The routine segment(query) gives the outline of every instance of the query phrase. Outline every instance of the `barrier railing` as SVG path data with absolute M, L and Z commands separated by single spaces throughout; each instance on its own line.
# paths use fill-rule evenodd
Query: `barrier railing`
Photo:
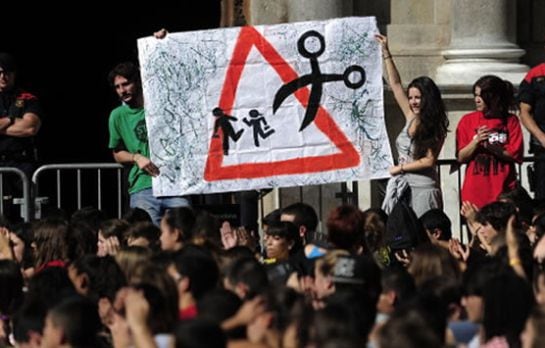
M 117 201 L 117 217 L 121 217 L 123 212 L 123 166 L 116 163 L 77 163 L 75 164 L 50 164 L 39 167 L 34 173 L 32 177 L 32 182 L 34 185 L 34 191 L 35 197 L 41 197 L 43 184 L 41 181 L 46 180 L 44 177 L 48 173 L 53 172 L 55 176 L 53 182 L 55 199 L 57 208 L 62 209 L 66 207 L 63 205 L 64 199 L 69 199 L 65 195 L 75 192 L 75 205 L 77 209 L 81 209 L 83 205 L 84 191 L 83 183 L 88 186 L 85 195 L 86 198 L 90 197 L 96 193 L 96 200 L 86 205 L 90 205 L 94 206 L 100 210 L 104 208 L 104 196 L 106 192 L 112 194 L 111 190 L 105 191 L 103 180 L 104 176 L 103 171 L 112 171 L 116 172 L 115 182 L 116 190 L 114 193 Z M 75 182 L 71 190 L 65 186 L 61 179 L 64 175 L 68 175 L 68 171 L 75 172 Z M 95 185 L 92 184 L 93 178 L 82 180 L 83 172 L 94 174 L 96 175 Z
M 71 205 L 78 209 L 83 207 L 84 198 L 88 202 L 90 196 L 94 196 L 93 202 L 85 204 L 95 206 L 100 210 L 104 208 L 105 195 L 115 197 L 115 209 L 117 217 L 122 217 L 125 196 L 123 187 L 124 181 L 123 166 L 116 163 L 78 163 L 74 164 L 48 164 L 40 167 L 34 172 L 31 183 L 21 170 L 11 167 L 0 167 L 0 197 L 4 198 L 4 174 L 17 175 L 20 179 L 23 198 L 17 198 L 16 203 L 21 205 L 21 216 L 26 222 L 35 217 L 35 206 L 40 204 L 42 196 L 46 190 L 46 196 L 52 201 L 56 202 L 56 207 L 60 209 L 66 209 L 66 195 L 76 194 Z M 455 204 L 457 214 L 461 205 L 460 194 L 465 169 L 464 165 L 460 166 L 455 159 L 439 159 L 437 163 L 440 183 L 443 188 L 444 202 L 448 204 Z M 341 183 L 340 190 L 334 196 L 343 203 L 357 204 L 358 190 L 357 182 L 352 182 L 349 190 L 346 183 Z M 522 164 L 517 166 L 518 179 L 529 192 L 529 189 L 522 174 L 523 167 L 534 162 L 534 157 L 525 157 Z M 318 209 L 322 214 L 322 187 L 318 185 Z M 458 225 L 461 232 L 463 222 L 451 211 L 454 226 Z M 70 174 L 67 172 L 75 172 L 75 181 L 72 188 L 68 187 L 72 180 L 63 180 Z M 457 194 L 455 198 L 450 194 L 446 194 L 445 185 L 453 186 Z M 448 168 L 449 175 L 455 175 L 456 183 L 445 179 L 445 173 Z M 105 171 L 115 173 L 112 187 L 112 176 L 104 181 Z M 4 199 L 2 199 L 0 205 L 0 214 L 4 214 Z M 300 197 L 303 201 L 303 188 L 300 188 Z M 47 174 L 54 174 L 53 178 L 46 179 Z M 42 189 L 47 180 L 47 190 Z M 92 174 L 95 178 L 90 178 L 88 174 Z M 83 179 L 84 172 L 87 177 Z M 260 215 L 265 214 L 262 210 Z M 90 184 L 93 180 L 95 184 Z
M 11 167 L 0 167 L 0 196 L 1 200 L 0 209 L 0 214 L 4 216 L 4 173 L 10 173 L 19 176 L 22 186 L 22 196 L 21 216 L 27 223 L 30 219 L 31 215 L 30 211 L 31 203 L 31 196 L 30 183 L 27 177 L 24 172 L 17 168 Z M 10 199 L 14 199 L 11 196 Z

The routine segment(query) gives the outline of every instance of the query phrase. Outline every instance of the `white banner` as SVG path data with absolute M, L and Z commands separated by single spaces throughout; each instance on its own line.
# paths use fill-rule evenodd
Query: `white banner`
M 154 181 L 154 194 L 161 196 L 232 191 L 277 187 L 310 185 L 346 181 L 389 177 L 388 167 L 393 163 L 384 121 L 381 51 L 373 36 L 377 31 L 375 17 L 353 17 L 333 20 L 211 30 L 168 34 L 165 39 L 145 38 L 138 40 L 148 130 L 152 159 L 162 173 Z

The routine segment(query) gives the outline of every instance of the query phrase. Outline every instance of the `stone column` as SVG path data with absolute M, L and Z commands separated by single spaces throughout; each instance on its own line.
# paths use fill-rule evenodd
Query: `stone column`
M 391 52 L 394 56 L 397 67 L 405 84 L 407 84 L 413 79 L 419 76 L 426 75 L 433 78 L 437 68 L 443 61 L 441 51 L 447 47 L 450 40 L 449 20 L 450 0 L 390 0 L 391 22 L 387 27 L 387 33 Z
M 516 84 L 520 82 L 528 69 L 525 65 L 518 63 L 519 58 L 524 54 L 524 50 L 520 49 L 516 44 L 516 1 L 510 0 L 453 0 L 451 6 L 451 40 L 450 47 L 442 52 L 446 60 L 437 70 L 437 82 L 444 85 L 472 85 L 481 75 L 495 74 Z
M 288 8 L 288 14 L 289 22 L 293 22 L 313 20 L 319 20 L 342 17 L 352 14 L 352 0 L 287 0 Z

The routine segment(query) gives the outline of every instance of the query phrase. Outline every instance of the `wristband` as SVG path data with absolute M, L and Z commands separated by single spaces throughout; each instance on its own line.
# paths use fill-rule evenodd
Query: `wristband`
M 403 168 L 403 164 L 400 164 L 400 174 L 405 174 L 405 172 Z

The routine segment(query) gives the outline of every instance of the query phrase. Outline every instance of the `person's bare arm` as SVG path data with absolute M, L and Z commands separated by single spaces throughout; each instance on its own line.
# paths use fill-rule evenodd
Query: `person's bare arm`
M 414 114 L 412 113 L 406 93 L 403 87 L 401 79 L 398 71 L 393 59 L 392 55 L 389 50 L 388 44 L 388 40 L 386 36 L 380 34 L 376 34 L 376 40 L 378 41 L 382 48 L 384 62 L 388 78 L 388 82 L 396 100 L 404 115 L 406 119 L 414 118 Z
M 457 157 L 458 162 L 462 163 L 466 163 L 472 158 L 474 153 L 477 149 L 481 143 L 488 140 L 489 131 L 486 126 L 482 126 L 477 129 L 477 132 L 471 141 L 464 147 L 458 152 Z
M 509 218 L 506 233 L 506 241 L 510 266 L 518 276 L 519 276 L 527 280 L 527 276 L 523 267 L 521 261 L 519 254 L 519 244 L 516 235 L 517 231 L 516 231 L 514 226 L 515 222 L 515 216 L 513 215 Z
M 126 164 L 136 164 L 140 169 L 144 170 L 152 176 L 156 176 L 160 174 L 158 167 L 148 158 L 138 153 L 132 153 L 125 150 L 119 151 L 113 151 L 113 155 L 114 159 L 117 163 Z
M 22 118 L 15 118 L 11 119 L 8 117 L 2 118 L 3 127 L 0 131 L 0 134 L 16 137 L 29 137 L 33 136 L 37 134 L 41 126 L 41 121 L 37 114 L 29 112 L 24 114 Z
M 425 169 L 434 167 L 437 161 L 437 157 L 430 148 L 426 156 L 412 162 L 397 165 L 390 168 L 390 174 L 395 175 L 400 174 L 406 172 L 417 172 Z

